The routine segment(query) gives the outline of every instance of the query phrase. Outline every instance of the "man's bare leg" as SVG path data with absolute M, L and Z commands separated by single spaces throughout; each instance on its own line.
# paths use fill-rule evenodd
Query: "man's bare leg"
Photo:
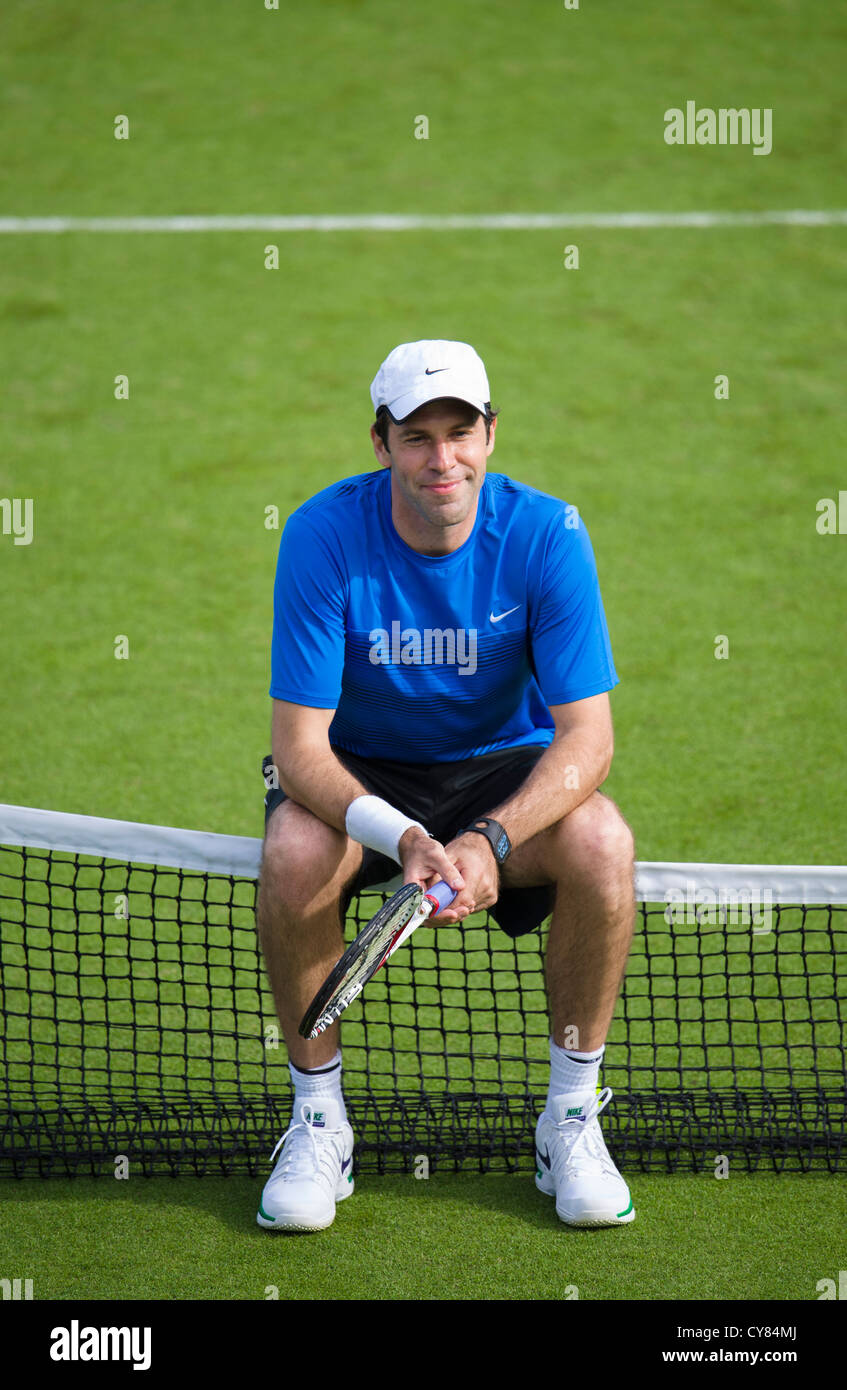
M 353 1133 L 347 1119 L 341 1087 L 341 1067 L 335 1059 L 340 1044 L 338 1023 L 314 1040 L 301 1039 L 298 1028 L 307 1007 L 344 950 L 339 908 L 340 898 L 361 865 L 362 847 L 289 799 L 273 811 L 265 836 L 257 912 L 259 937 L 295 1082 L 295 1114 L 274 1168 L 262 1192 L 256 1221 L 265 1229 L 302 1232 L 323 1229 L 334 1221 L 337 1202 L 352 1194 Z
M 326 1065 L 338 1050 L 339 1028 L 338 1022 L 314 1041 L 301 1038 L 298 1031 L 301 1019 L 314 996 L 342 954 L 344 948 L 339 909 L 341 894 L 360 868 L 363 848 L 295 802 L 286 800 L 271 814 L 264 843 L 257 909 L 259 938 L 289 1058 L 299 1069 L 310 1070 Z
M 613 802 L 596 791 L 579 808 L 517 850 L 509 862 L 505 882 L 510 886 L 553 882 L 557 890 L 549 934 L 546 968 L 551 1027 L 551 1081 L 546 1104 L 536 1129 L 537 1187 L 556 1199 L 556 1212 L 566 1224 L 584 1227 L 620 1225 L 635 1219 L 630 1191 L 606 1150 L 597 1117 L 610 1095 L 594 1096 L 600 1059 L 616 1003 L 632 939 L 635 913 L 632 834 Z
M 516 850 L 507 865 L 503 883 L 510 887 L 555 883 L 556 897 L 548 938 L 546 973 L 552 1037 L 558 1046 L 585 1052 L 596 1051 L 604 1045 L 625 971 L 634 928 L 634 854 L 632 834 L 614 803 L 597 791 L 575 811 Z

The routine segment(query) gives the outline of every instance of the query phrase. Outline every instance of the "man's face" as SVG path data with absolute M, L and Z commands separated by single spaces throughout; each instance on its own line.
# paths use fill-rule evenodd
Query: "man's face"
M 487 459 L 494 447 L 496 420 L 492 421 L 488 441 L 483 417 L 468 404 L 449 398 L 433 401 L 421 407 L 399 425 L 389 422 L 389 453 L 372 427 L 371 433 L 377 458 L 382 465 L 391 468 L 394 519 L 402 536 L 405 530 L 419 534 L 423 542 L 436 537 L 435 532 L 456 526 L 470 533 L 475 515 L 477 498 L 484 479 Z

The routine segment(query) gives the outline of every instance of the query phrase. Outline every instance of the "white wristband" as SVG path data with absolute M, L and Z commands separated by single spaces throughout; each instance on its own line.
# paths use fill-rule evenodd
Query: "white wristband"
M 363 795 L 354 799 L 347 809 L 345 823 L 348 835 L 354 840 L 375 850 L 400 863 L 399 840 L 408 828 L 416 826 L 427 833 L 421 823 L 402 814 L 383 799 L 373 795 Z

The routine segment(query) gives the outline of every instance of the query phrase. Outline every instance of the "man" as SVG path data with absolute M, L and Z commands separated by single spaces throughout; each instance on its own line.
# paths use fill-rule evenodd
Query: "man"
M 549 1092 L 536 1134 L 538 1188 L 554 1197 L 560 1219 L 575 1226 L 617 1225 L 635 1218 L 630 1192 L 606 1150 L 597 1118 L 612 1092 L 598 1092 L 599 1067 L 630 945 L 634 921 L 633 838 L 616 806 L 598 790 L 608 773 L 614 747 L 608 693 L 617 682 L 590 541 L 575 508 L 502 475 L 485 473 L 498 426 L 482 361 L 465 343 L 438 340 L 401 344 L 382 364 L 370 390 L 377 418 L 370 432 L 379 470 L 343 480 L 306 501 L 287 521 L 277 563 L 272 661 L 272 756 L 280 785 L 268 793 L 258 912 L 261 943 L 289 1056 L 295 1092 L 292 1122 L 259 1204 L 258 1223 L 269 1229 L 315 1230 L 332 1224 L 337 1202 L 351 1194 L 353 1142 L 342 1093 L 338 1022 L 314 1041 L 299 1037 L 299 1019 L 343 951 L 341 923 L 352 893 L 397 874 L 427 887 L 443 877 L 459 894 L 434 923 L 454 923 L 485 907 L 511 937 L 533 929 L 552 912 L 546 966 L 551 1023 Z

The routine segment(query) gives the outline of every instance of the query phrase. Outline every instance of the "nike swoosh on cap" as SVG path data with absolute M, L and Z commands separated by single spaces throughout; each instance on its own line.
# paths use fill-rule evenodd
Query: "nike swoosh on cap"
M 425 374 L 429 375 L 446 370 L 449 368 L 431 369 L 425 369 Z
M 518 609 L 521 605 L 520 604 L 513 607 L 513 608 L 495 616 L 493 612 L 490 612 L 490 621 L 495 624 Z

